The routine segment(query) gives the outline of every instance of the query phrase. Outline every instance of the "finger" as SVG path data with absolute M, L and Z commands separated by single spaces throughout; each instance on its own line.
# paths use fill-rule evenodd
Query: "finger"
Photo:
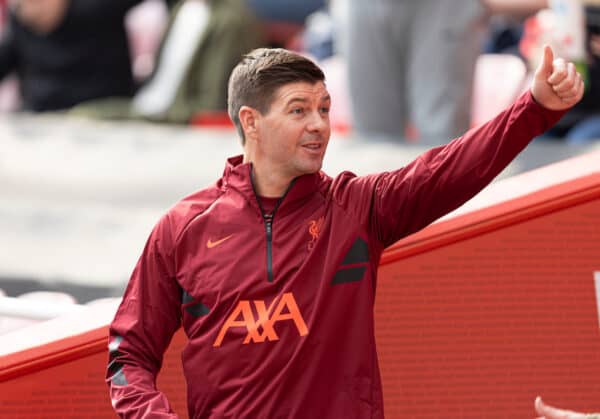
M 573 96 L 571 97 L 565 98 L 561 98 L 562 103 L 569 106 L 575 105 L 579 100 L 579 97 L 577 96 Z
M 546 78 L 552 74 L 553 68 L 554 54 L 552 48 L 548 45 L 544 45 L 543 52 L 543 57 L 537 70 L 537 73 L 542 75 Z
M 585 91 L 585 85 L 582 81 L 579 86 L 577 88 L 572 96 L 567 96 L 562 100 L 570 100 L 572 97 L 572 100 L 577 101 L 581 100 L 583 98 Z
M 576 80 L 575 84 L 572 89 L 563 93 L 557 94 L 558 95 L 560 99 L 565 100 L 572 98 L 580 98 L 583 96 L 585 89 L 585 84 L 582 79 L 580 75 Z
M 574 87 L 577 85 L 579 74 L 576 70 L 574 63 L 569 62 L 567 65 L 567 75 L 562 81 L 557 84 L 553 86 L 553 90 L 560 96 L 563 94 L 568 94 L 573 91 Z
M 547 81 L 552 85 L 555 85 L 561 82 L 568 74 L 567 65 L 564 59 L 559 58 L 553 61 L 553 68 L 552 72 Z

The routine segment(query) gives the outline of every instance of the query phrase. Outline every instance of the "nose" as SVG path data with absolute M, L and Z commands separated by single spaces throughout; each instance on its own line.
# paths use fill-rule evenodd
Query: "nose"
M 320 109 L 312 111 L 307 126 L 307 130 L 311 132 L 322 132 L 328 129 L 330 123 L 329 118 L 329 114 L 321 112 Z

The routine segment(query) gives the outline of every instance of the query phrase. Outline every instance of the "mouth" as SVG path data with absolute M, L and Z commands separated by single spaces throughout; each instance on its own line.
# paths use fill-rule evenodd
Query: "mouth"
M 321 143 L 307 143 L 309 144 L 304 144 L 303 143 L 302 148 L 307 155 L 312 157 L 319 158 L 323 155 L 323 152 L 325 148 L 323 144 Z
M 317 153 L 321 152 L 324 148 L 324 144 L 320 142 L 311 142 L 302 145 L 302 148 L 312 153 Z

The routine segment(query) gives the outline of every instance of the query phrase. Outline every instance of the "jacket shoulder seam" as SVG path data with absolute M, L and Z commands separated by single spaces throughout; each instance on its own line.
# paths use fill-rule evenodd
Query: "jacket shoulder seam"
M 333 179 L 331 185 L 329 193 L 331 197 L 331 201 L 337 206 L 346 214 L 355 220 L 360 220 L 360 216 L 359 218 L 356 212 L 345 206 L 335 197 L 335 192 L 333 186 L 335 183 L 335 179 Z M 360 223 L 361 227 L 368 231 L 369 231 L 369 226 L 361 221 Z M 353 173 L 349 172 L 345 172 L 339 176 L 349 174 L 353 175 L 354 177 L 358 177 Z
M 191 223 L 205 212 L 221 198 L 224 194 L 224 190 L 219 190 L 216 196 L 211 200 L 201 207 L 196 210 L 193 214 L 187 217 L 188 218 L 185 223 L 181 228 L 174 240 L 174 245 L 177 246 L 179 242 Z M 171 211 L 168 213 L 171 214 Z

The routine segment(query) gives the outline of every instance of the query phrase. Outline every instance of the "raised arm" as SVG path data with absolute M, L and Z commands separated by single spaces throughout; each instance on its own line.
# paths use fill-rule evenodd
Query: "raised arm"
M 166 216 L 155 228 L 149 239 L 133 273 L 120 306 L 110 327 L 109 346 L 109 361 L 106 378 L 109 386 L 112 404 L 119 417 L 134 418 L 150 417 L 157 418 L 177 418 L 164 394 L 156 388 L 156 377 L 161 367 L 163 356 L 173 335 L 180 325 L 181 290 L 174 278 L 171 248 L 172 242 Z
M 374 230 L 384 245 L 389 245 L 403 237 L 420 229 L 463 204 L 491 182 L 522 150 L 534 138 L 544 132 L 560 119 L 564 112 L 580 100 L 583 94 L 583 81 L 572 65 L 560 59 L 554 60 L 551 48 L 545 47 L 543 60 L 536 72 L 530 90 L 519 98 L 514 104 L 487 123 L 471 130 L 461 137 L 444 146 L 435 148 L 425 153 L 404 168 L 376 176 L 371 218 Z

